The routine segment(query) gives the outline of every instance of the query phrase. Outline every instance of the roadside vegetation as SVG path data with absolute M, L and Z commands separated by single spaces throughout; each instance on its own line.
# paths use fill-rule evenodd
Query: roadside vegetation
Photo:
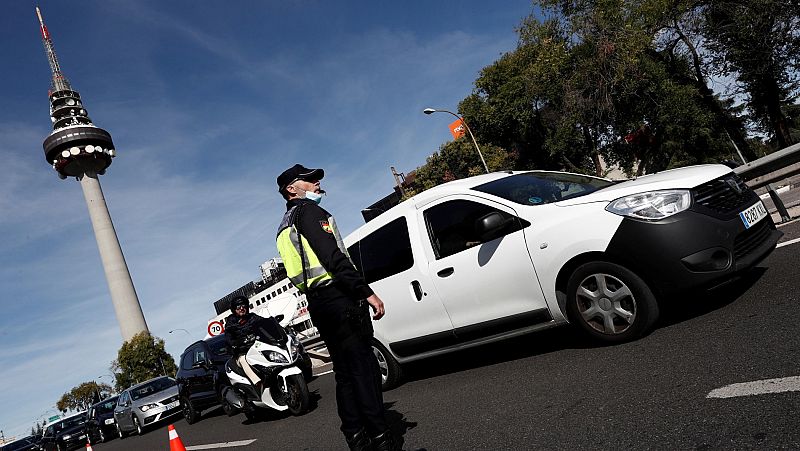
M 797 142 L 800 137 L 800 108 L 797 104 L 800 40 L 800 3 L 793 0 L 736 1 L 702 0 L 534 0 L 534 7 L 543 13 L 526 18 L 518 27 L 518 47 L 481 70 L 472 93 L 462 100 L 457 108 L 475 134 L 490 170 L 513 169 L 540 169 L 563 170 L 603 176 L 613 164 L 632 176 L 685 165 L 740 160 L 739 153 L 748 161 Z M 468 136 L 444 144 L 416 172 L 416 187 L 407 196 L 450 180 L 483 173 L 483 167 Z

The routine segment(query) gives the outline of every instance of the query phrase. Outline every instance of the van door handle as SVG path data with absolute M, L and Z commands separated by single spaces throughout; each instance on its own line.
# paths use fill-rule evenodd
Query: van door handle
M 415 280 L 411 282 L 412 288 L 416 297 L 417 301 L 421 301 L 424 295 L 427 295 L 422 290 L 420 283 L 416 280 Z
M 453 267 L 449 267 L 441 270 L 437 272 L 437 275 L 444 278 L 449 276 L 453 274 L 454 273 L 454 269 Z

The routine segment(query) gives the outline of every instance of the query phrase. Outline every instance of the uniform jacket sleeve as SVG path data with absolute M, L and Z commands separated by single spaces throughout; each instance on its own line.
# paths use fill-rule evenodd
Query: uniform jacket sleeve
M 359 299 L 363 299 L 373 294 L 372 289 L 368 286 L 360 272 L 356 269 L 350 260 L 339 248 L 333 234 L 325 230 L 324 226 L 328 221 L 330 214 L 315 204 L 306 202 L 296 224 L 301 235 L 306 238 L 322 264 L 333 276 L 335 285 L 341 290 L 353 297 Z

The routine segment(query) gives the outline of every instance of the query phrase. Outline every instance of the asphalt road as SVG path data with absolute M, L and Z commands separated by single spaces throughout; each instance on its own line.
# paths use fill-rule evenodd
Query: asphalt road
M 577 337 L 570 328 L 562 328 L 425 361 L 406 367 L 407 382 L 384 395 L 394 429 L 405 438 L 404 449 L 453 450 L 478 449 L 800 449 L 800 391 L 708 399 L 708 393 L 727 385 L 774 378 L 800 378 L 800 336 L 797 325 L 800 320 L 798 280 L 800 276 L 800 243 L 780 247 L 765 261 L 738 281 L 713 291 L 671 300 L 657 327 L 651 334 L 635 342 L 599 348 Z M 329 373 L 310 382 L 316 407 L 303 417 L 272 416 L 251 424 L 241 415 L 229 418 L 217 409 L 192 426 L 177 418 L 174 424 L 186 447 L 254 439 L 251 444 L 229 449 L 322 450 L 347 449 L 337 427 L 333 377 Z M 166 424 L 141 435 L 94 446 L 94 450 L 142 450 L 169 449 Z M 800 237 L 800 221 L 782 226 L 788 237 Z

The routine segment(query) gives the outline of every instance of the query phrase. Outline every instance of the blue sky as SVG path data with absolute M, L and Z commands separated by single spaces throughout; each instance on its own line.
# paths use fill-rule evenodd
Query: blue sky
M 44 0 L 39 3 L 65 74 L 81 95 L 94 124 L 112 133 L 118 154 L 101 183 L 150 331 L 166 340 L 167 349 L 176 359 L 187 344 L 204 336 L 206 321 L 214 315 L 213 301 L 260 275 L 257 266 L 277 254 L 273 236 L 285 206 L 276 192 L 275 177 L 294 162 L 326 169 L 324 206 L 333 212 L 345 235 L 363 223 L 359 211 L 390 192 L 393 182 L 389 166 L 408 174 L 449 138 L 449 115 L 422 115 L 424 107 L 452 109 L 470 93 L 479 70 L 516 46 L 515 27 L 533 10 L 529 0 L 434 2 L 383 2 L 273 1 L 255 2 L 65 1 Z M 0 363 L 0 426 L 6 437 L 28 432 L 33 422 L 51 413 L 59 396 L 85 380 L 104 380 L 122 342 L 81 189 L 75 179 L 61 180 L 44 160 L 41 143 L 51 131 L 47 94 L 50 78 L 32 2 L 5 2 L 0 23 L 0 60 L 4 102 L 0 112 L 0 148 L 4 169 L 0 182 L 0 297 L 2 304 Z

